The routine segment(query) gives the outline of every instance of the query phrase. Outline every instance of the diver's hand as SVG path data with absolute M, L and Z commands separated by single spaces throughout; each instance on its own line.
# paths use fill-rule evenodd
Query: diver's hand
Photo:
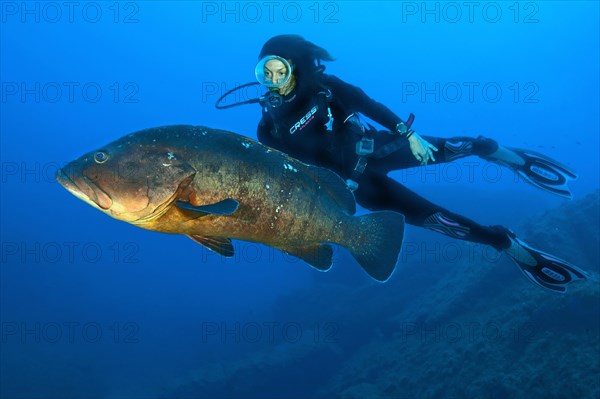
M 424 139 L 415 132 L 409 138 L 410 149 L 415 157 L 422 165 L 426 165 L 430 160 L 435 162 L 435 158 L 432 151 L 439 151 L 436 147 Z

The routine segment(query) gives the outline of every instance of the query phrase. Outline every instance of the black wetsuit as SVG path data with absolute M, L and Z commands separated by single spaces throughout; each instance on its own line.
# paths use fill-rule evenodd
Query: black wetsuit
M 351 113 L 359 112 L 394 132 L 401 119 L 385 106 L 373 100 L 359 88 L 330 75 L 321 74 L 321 86 L 310 89 L 297 88 L 285 97 L 281 106 L 275 108 L 263 107 L 263 116 L 258 126 L 257 137 L 264 144 L 280 150 L 304 162 L 329 168 L 345 179 L 350 178 L 357 161 L 355 146 L 361 135 L 360 127 L 356 123 L 344 122 Z M 388 176 L 389 171 L 421 166 L 413 155 L 407 139 L 384 131 L 374 131 L 375 152 L 394 141 L 393 152 L 382 158 L 369 158 L 364 172 L 356 179 L 359 185 L 355 193 L 356 201 L 368 210 L 392 210 L 402 213 L 409 224 L 428 228 L 455 238 L 491 245 L 499 250 L 507 248 L 511 244 L 504 227 L 498 226 L 483 226 L 463 216 L 451 212 L 425 199 Z M 444 163 L 470 155 L 486 156 L 494 152 L 499 146 L 492 139 L 463 137 L 443 138 L 422 136 L 439 149 L 432 164 Z M 328 121 L 327 106 L 334 117 L 332 130 L 328 131 L 324 125 Z M 331 90 L 331 101 L 326 102 L 323 95 L 316 94 L 327 89 Z

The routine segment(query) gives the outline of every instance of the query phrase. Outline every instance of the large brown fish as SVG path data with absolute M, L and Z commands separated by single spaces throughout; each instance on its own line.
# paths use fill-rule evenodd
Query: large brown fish
M 56 180 L 77 197 L 113 217 L 146 229 L 167 233 L 187 235 L 199 243 L 224 256 L 233 256 L 232 239 L 263 243 L 300 258 L 319 270 L 328 270 L 332 263 L 332 249 L 329 243 L 338 244 L 348 249 L 369 275 L 380 281 L 386 281 L 393 272 L 401 250 L 404 228 L 404 216 L 394 212 L 378 212 L 360 216 L 352 216 L 355 212 L 354 197 L 340 177 L 329 170 L 306 164 L 248 138 L 230 132 L 199 126 L 180 125 L 147 129 L 125 136 L 70 163 L 57 172 Z

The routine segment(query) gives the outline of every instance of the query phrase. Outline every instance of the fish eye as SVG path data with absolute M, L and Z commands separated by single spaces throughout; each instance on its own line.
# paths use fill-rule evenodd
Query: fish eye
M 109 157 L 107 153 L 103 151 L 99 151 L 94 154 L 94 158 L 95 162 L 101 164 L 107 161 Z

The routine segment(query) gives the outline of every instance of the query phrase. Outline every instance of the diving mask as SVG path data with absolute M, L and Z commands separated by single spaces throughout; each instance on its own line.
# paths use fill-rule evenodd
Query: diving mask
M 258 82 L 270 89 L 278 88 L 286 84 L 291 79 L 292 67 L 286 59 L 275 55 L 267 55 L 258 62 L 255 68 L 255 75 Z

